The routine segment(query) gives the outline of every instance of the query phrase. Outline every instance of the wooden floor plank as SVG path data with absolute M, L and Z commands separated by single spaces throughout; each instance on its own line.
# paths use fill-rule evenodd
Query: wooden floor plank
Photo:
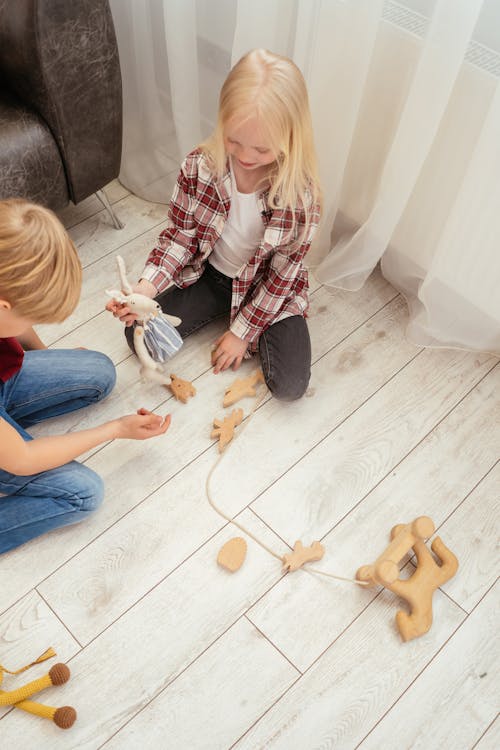
M 286 689 L 298 678 L 299 674 L 244 617 L 231 628 L 178 678 L 155 699 L 106 745 L 107 750 L 134 750 L 139 746 L 153 748 L 185 748 L 191 750 L 206 750 L 210 748 L 229 748 L 254 721 L 277 700 Z
M 500 506 L 500 463 L 497 463 L 466 499 L 438 530 L 444 539 L 453 539 L 453 550 L 460 562 L 460 574 L 445 584 L 444 591 L 466 611 L 471 611 L 495 581 L 500 568 L 500 552 L 498 542 L 498 513 Z
M 73 226 L 69 232 L 78 250 L 82 265 L 85 269 L 104 256 L 117 251 L 121 246 L 154 227 L 158 226 L 158 234 L 161 229 L 160 224 L 166 225 L 167 217 L 165 205 L 146 202 L 134 195 L 129 194 L 113 204 L 114 211 L 124 225 L 122 229 L 117 230 L 113 225 L 106 209 Z
M 58 217 L 67 229 L 72 227 L 77 224 L 102 211 L 103 207 L 100 201 L 95 194 L 93 194 L 77 204 L 70 203 L 67 207 L 57 212 Z M 129 190 L 126 188 L 116 179 L 107 185 L 104 189 L 110 203 L 113 204 L 125 197 L 129 194 Z
M 95 750 L 146 705 L 244 614 L 247 609 L 282 575 L 275 559 L 258 546 L 253 547 L 251 557 L 236 575 L 222 571 L 216 562 L 217 551 L 235 533 L 225 528 L 82 651 L 71 662 L 71 699 L 78 712 L 78 721 L 67 734 L 47 722 L 38 722 L 35 736 L 31 716 L 9 714 L 2 722 L 2 745 L 6 747 L 20 737 L 36 736 L 39 747 L 67 750 L 68 747 Z M 239 520 L 271 545 L 278 543 L 275 536 L 247 510 Z
M 387 622 L 393 614 L 391 602 L 382 593 L 380 605 L 368 607 L 348 629 L 234 747 L 240 750 L 268 748 L 272 750 L 296 748 L 331 747 L 337 750 L 352 750 L 415 678 L 464 619 L 465 614 L 444 595 L 438 592 L 435 604 L 437 625 L 425 637 L 403 644 L 393 629 L 387 627 Z M 343 598 L 338 596 L 337 606 L 342 608 Z M 304 627 L 304 634 L 313 637 Z
M 251 506 L 257 514 L 291 544 L 298 538 L 320 539 L 339 521 L 341 517 L 392 470 L 487 373 L 497 360 L 486 355 L 481 357 L 460 351 L 425 350 L 395 378 L 389 382 L 343 424 L 333 432 L 290 470 L 284 479 L 258 498 Z M 494 391 L 489 392 L 489 405 L 493 410 L 491 416 L 486 409 L 485 439 L 494 442 L 500 415 L 500 407 Z M 500 367 L 495 381 L 500 387 Z
M 498 717 L 484 733 L 479 741 L 474 745 L 473 750 L 497 750 L 500 745 L 500 717 Z
M 499 599 L 500 587 L 490 591 L 413 684 L 359 746 L 360 750 L 445 750 L 449 748 L 472 748 L 480 738 L 486 726 L 495 719 L 499 709 L 498 688 L 500 677 L 500 646 L 498 638 Z

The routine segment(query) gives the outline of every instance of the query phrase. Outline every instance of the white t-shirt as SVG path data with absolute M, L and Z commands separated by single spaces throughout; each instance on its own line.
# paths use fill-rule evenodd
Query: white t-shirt
M 236 182 L 231 168 L 232 194 L 229 215 L 220 238 L 218 239 L 210 256 L 209 261 L 217 270 L 229 277 L 234 278 L 242 267 L 254 254 L 262 239 L 264 232 L 264 224 L 259 209 L 257 199 L 257 193 L 241 193 L 237 190 Z

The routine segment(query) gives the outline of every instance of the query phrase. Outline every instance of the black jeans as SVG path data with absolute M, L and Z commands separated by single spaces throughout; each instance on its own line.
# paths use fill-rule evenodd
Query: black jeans
M 311 345 L 307 325 L 303 317 L 298 315 L 289 317 L 270 326 L 261 336 L 258 344 L 264 378 L 269 389 L 276 398 L 284 400 L 294 400 L 300 398 L 306 390 L 310 379 L 311 353 Z M 183 320 L 177 330 L 183 339 L 215 319 L 229 316 L 231 306 L 232 280 L 207 263 L 204 273 L 198 281 L 183 289 L 173 286 L 155 299 L 166 313 L 177 316 Z M 133 351 L 133 327 L 127 327 L 125 333 L 129 346 Z

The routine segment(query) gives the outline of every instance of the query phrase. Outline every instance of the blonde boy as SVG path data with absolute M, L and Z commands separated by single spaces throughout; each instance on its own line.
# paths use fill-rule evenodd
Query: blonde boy
M 95 351 L 47 349 L 31 327 L 36 323 L 61 322 L 73 312 L 79 299 L 82 272 L 77 252 L 71 240 L 55 215 L 49 210 L 20 199 L 0 201 L 0 553 L 5 552 L 47 531 L 81 521 L 100 505 L 104 495 L 102 480 L 91 470 L 72 459 L 103 442 L 116 438 L 142 439 L 165 433 L 170 421 L 140 408 L 137 414 L 110 421 L 94 428 L 59 436 L 33 439 L 24 429 L 43 420 L 85 407 L 106 397 L 115 385 L 115 367 L 106 355 Z

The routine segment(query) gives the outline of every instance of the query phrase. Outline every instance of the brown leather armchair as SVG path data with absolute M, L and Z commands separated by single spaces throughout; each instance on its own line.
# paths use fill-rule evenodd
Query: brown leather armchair
M 21 196 L 55 209 L 63 208 L 71 199 L 75 204 L 96 191 L 106 201 L 100 189 L 119 174 L 122 138 L 122 94 L 118 50 L 108 0 L 0 0 L 0 199 Z

